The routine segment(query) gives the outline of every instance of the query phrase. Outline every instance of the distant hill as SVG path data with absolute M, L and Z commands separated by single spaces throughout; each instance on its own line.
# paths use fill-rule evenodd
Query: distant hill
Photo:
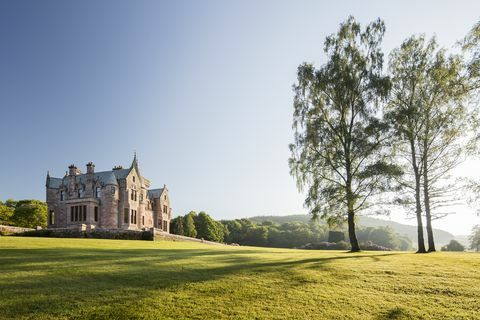
M 414 243 L 417 243 L 417 230 L 416 226 L 408 225 L 388 220 L 369 217 L 360 217 L 360 226 L 369 227 L 390 226 L 397 234 L 408 236 Z M 285 216 L 255 216 L 247 219 L 257 223 L 269 220 L 280 224 L 290 222 L 301 222 L 308 223 L 312 217 L 308 215 L 289 215 Z M 434 234 L 437 246 L 440 247 L 456 237 L 454 235 L 446 231 L 438 229 L 434 229 Z M 425 240 L 426 238 L 426 230 L 425 232 Z

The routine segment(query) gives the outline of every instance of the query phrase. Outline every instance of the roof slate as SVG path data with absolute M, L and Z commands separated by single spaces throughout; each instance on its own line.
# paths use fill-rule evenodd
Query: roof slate
M 162 193 L 164 189 L 165 188 L 160 188 L 158 189 L 152 189 L 148 190 L 148 196 L 151 198 L 159 198 Z

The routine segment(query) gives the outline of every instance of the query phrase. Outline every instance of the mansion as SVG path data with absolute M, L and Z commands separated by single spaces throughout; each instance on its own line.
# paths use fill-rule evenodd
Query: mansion
M 156 189 L 150 189 L 150 181 L 141 175 L 138 166 L 138 162 L 135 156 L 131 165 L 127 170 L 118 165 L 110 171 L 95 172 L 95 165 L 90 161 L 86 166 L 86 173 L 82 173 L 74 164 L 70 165 L 69 170 L 63 178 L 53 178 L 47 172 L 46 187 L 46 200 L 48 207 L 48 228 L 66 228 L 85 225 L 88 231 L 96 228 L 113 229 L 141 230 L 145 228 L 157 228 L 169 233 L 169 228 L 171 216 L 171 205 L 167 187 Z

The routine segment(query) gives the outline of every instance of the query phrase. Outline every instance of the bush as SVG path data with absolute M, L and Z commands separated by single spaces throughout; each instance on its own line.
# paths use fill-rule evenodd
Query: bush
M 350 245 L 346 242 L 345 241 L 341 241 L 337 243 L 329 242 L 322 242 L 315 244 L 313 244 L 309 243 L 299 248 L 301 249 L 305 249 L 326 250 L 348 250 L 350 249 Z
M 371 251 L 390 251 L 393 249 L 390 249 L 390 248 L 375 244 L 373 242 L 369 241 L 366 242 L 362 244 L 361 245 L 361 249 Z
M 449 243 L 441 248 L 441 251 L 448 251 L 461 252 L 465 251 L 465 247 L 457 241 L 452 239 Z

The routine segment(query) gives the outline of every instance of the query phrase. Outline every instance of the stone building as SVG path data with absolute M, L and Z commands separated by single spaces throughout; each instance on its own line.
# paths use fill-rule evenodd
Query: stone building
M 155 227 L 169 233 L 169 228 L 171 216 L 171 205 L 167 187 L 156 189 L 150 189 L 150 181 L 141 175 L 135 155 L 131 166 L 127 169 L 117 165 L 110 171 L 95 172 L 95 165 L 90 161 L 86 166 L 86 173 L 82 173 L 75 165 L 71 165 L 63 178 L 53 178 L 47 172 L 46 187 L 46 200 L 48 207 L 48 228 L 65 228 L 85 225 L 88 231 L 96 228 L 109 229 L 121 229 L 138 230 Z

